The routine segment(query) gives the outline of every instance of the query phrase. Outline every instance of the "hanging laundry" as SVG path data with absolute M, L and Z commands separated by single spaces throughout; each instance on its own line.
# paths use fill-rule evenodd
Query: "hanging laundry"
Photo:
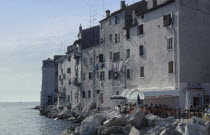
M 118 71 L 121 72 L 122 70 L 123 63 L 122 60 L 119 62 L 119 67 Z
M 104 68 L 105 66 L 105 64 L 103 62 L 101 65 L 101 68 Z
M 99 64 L 96 64 L 94 70 L 99 70 Z

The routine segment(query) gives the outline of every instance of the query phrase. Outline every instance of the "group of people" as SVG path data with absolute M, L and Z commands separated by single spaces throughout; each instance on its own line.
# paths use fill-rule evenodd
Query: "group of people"
M 153 114 L 161 117 L 176 116 L 180 115 L 180 109 L 176 108 L 177 109 L 171 108 L 168 107 L 168 106 L 160 104 L 159 105 L 157 104 L 154 105 L 152 104 L 151 103 L 149 107 L 147 104 L 143 105 L 138 105 L 135 103 L 131 103 L 130 105 L 126 104 L 124 106 L 118 105 L 117 106 L 115 109 L 116 115 L 120 114 L 124 114 L 131 113 L 136 109 L 138 108 L 142 110 L 145 114 L 145 115 L 149 114 Z

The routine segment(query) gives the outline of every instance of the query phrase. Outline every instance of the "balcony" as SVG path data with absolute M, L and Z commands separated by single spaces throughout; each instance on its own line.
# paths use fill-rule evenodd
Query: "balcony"
M 73 81 L 73 84 L 78 87 L 81 86 L 81 82 L 79 81 L 78 77 L 75 77 Z
M 77 50 L 76 49 L 73 53 L 74 57 L 74 59 L 79 59 L 81 56 L 81 52 Z
M 65 92 L 64 91 L 60 91 L 59 93 L 58 91 L 58 97 L 61 98 L 65 98 L 66 96 Z

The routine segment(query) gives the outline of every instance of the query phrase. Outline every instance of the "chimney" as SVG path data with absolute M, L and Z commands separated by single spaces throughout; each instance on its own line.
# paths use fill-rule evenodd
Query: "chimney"
M 109 17 L 110 15 L 110 10 L 106 10 L 106 17 Z
M 79 27 L 79 32 L 82 32 L 82 28 L 81 23 Z
M 126 7 L 125 0 L 121 0 L 121 9 L 122 9 Z

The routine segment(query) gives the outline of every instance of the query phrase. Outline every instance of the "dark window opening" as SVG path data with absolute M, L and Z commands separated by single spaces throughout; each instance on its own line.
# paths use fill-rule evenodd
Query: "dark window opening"
M 113 61 L 115 62 L 120 60 L 120 52 L 115 52 L 114 55 L 114 60 Z
M 89 72 L 89 80 L 93 79 L 92 78 L 92 72 Z
M 153 0 L 153 7 L 156 7 L 157 5 L 157 0 Z
M 142 24 L 138 26 L 138 35 L 142 35 L 144 33 L 143 24 Z
M 104 59 L 103 54 L 99 54 L 99 61 L 100 63 L 104 62 Z
M 115 16 L 114 19 L 115 25 L 119 23 L 119 16 Z
M 89 89 L 88 94 L 88 98 L 91 98 L 91 91 Z
M 173 24 L 173 14 L 167 14 L 169 15 L 164 15 L 163 18 L 164 27 L 165 27 L 169 26 Z
M 119 91 L 116 91 L 116 95 L 119 95 Z
M 100 81 L 106 80 L 105 79 L 105 74 L 103 70 L 101 73 L 100 71 Z
M 141 45 L 139 47 L 139 55 L 142 56 L 144 55 L 144 47 L 145 46 Z
M 109 70 L 108 73 L 108 79 L 111 80 L 112 78 L 112 74 L 113 74 L 112 70 Z
M 126 74 L 126 78 L 129 79 L 131 78 L 131 71 L 128 67 Z
M 173 49 L 173 38 L 172 37 L 167 39 L 167 43 L 168 49 Z
M 173 61 L 170 61 L 168 64 L 168 73 L 174 73 L 174 66 Z
M 126 30 L 126 39 L 130 39 L 130 30 L 128 30 L 130 29 Z
M 82 91 L 82 98 L 85 98 L 85 91 Z
M 119 73 L 118 72 L 114 72 L 114 78 L 116 81 L 119 77 Z
M 130 58 L 130 49 L 126 49 L 126 58 Z
M 144 77 L 144 66 L 142 67 L 140 67 L 140 77 Z
M 67 73 L 71 74 L 69 73 L 71 73 L 71 68 L 67 68 Z

